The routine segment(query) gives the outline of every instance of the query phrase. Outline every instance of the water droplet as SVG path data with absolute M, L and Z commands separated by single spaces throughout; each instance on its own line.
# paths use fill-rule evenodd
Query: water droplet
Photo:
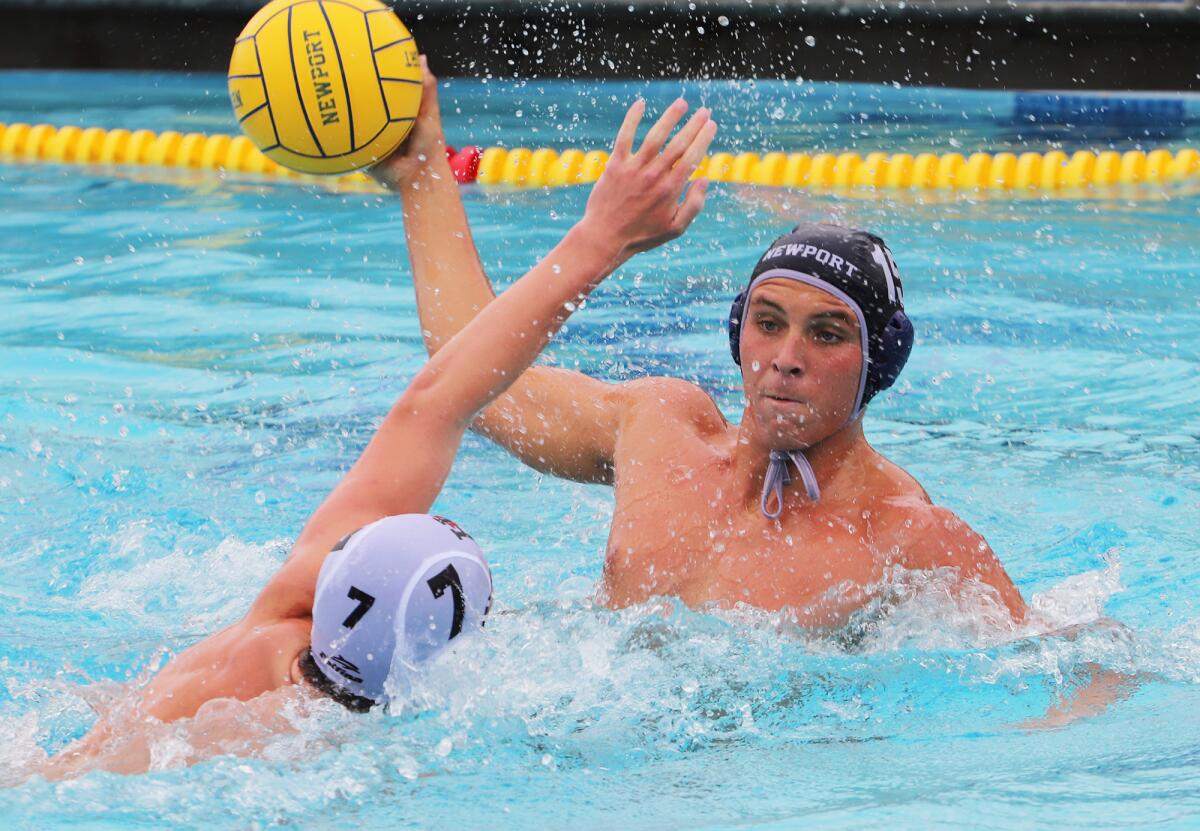
M 814 47 L 816 44 L 816 38 L 812 35 L 807 35 L 804 39 L 805 44 L 810 47 Z
M 718 22 L 720 26 L 727 27 L 730 22 L 728 17 L 724 15 L 718 16 Z

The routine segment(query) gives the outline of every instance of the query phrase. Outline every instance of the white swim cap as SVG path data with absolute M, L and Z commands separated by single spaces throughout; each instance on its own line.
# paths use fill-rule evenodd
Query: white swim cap
M 452 521 L 423 513 L 385 517 L 347 536 L 327 556 L 318 577 L 314 600 L 311 653 L 314 662 L 331 682 L 348 693 L 378 702 L 385 697 L 384 686 L 396 657 L 412 666 L 431 659 L 462 633 L 480 628 L 491 603 L 492 582 L 489 568 L 476 542 Z

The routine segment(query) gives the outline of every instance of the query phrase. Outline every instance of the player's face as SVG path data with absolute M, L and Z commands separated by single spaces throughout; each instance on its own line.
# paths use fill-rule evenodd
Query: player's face
M 844 426 L 850 415 L 858 392 L 863 359 L 859 323 L 851 308 L 823 290 L 791 280 L 782 279 L 763 282 L 751 295 L 740 342 L 741 363 L 749 416 L 771 450 L 801 449 L 817 443 Z

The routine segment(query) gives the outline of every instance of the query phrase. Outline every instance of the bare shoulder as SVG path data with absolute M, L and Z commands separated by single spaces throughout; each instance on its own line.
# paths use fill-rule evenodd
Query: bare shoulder
M 905 508 L 914 508 L 931 505 L 930 497 L 918 481 L 904 469 L 881 454 L 872 449 L 871 469 L 868 478 L 870 488 L 879 500 Z
M 277 670 L 282 667 L 285 675 L 296 655 L 309 645 L 311 635 L 312 619 L 296 617 L 263 624 L 247 626 L 244 636 L 229 649 L 227 663 L 231 666 L 239 664 L 261 668 L 269 666 L 274 668 L 270 674 L 277 675 Z M 243 669 L 239 667 L 235 672 L 242 673 Z
M 618 388 L 625 401 L 627 411 L 641 417 L 647 415 L 670 422 L 684 421 L 693 424 L 702 431 L 726 428 L 728 424 L 711 396 L 696 384 L 682 379 L 665 376 L 653 376 L 624 383 Z
M 952 511 L 943 506 L 927 503 L 909 509 L 905 518 L 905 538 L 904 555 L 912 567 L 923 568 L 958 567 L 966 574 L 977 571 L 977 566 L 981 559 L 994 557 L 983 537 Z
M 164 722 L 191 717 L 208 701 L 219 698 L 232 698 L 245 701 L 286 684 L 292 660 L 307 645 L 312 622 L 304 619 L 259 622 L 245 618 L 190 647 L 174 657 L 142 691 L 142 706 L 145 712 Z
M 964 566 L 971 557 L 989 549 L 982 537 L 952 511 L 934 503 L 916 479 L 897 465 L 880 456 L 873 487 L 876 498 L 877 527 L 884 531 L 898 551 L 901 564 L 911 568 L 935 568 L 945 566 Z
M 885 461 L 886 465 L 879 470 L 881 486 L 878 491 L 876 528 L 887 541 L 895 563 L 911 570 L 956 569 L 961 579 L 979 581 L 994 588 L 1015 619 L 1023 618 L 1025 607 L 1021 595 L 984 537 L 948 508 L 935 504 L 916 480 L 896 465 Z

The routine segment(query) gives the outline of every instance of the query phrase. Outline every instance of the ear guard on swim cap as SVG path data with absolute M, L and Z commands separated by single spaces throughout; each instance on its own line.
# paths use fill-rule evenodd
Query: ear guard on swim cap
M 492 584 L 489 568 L 474 540 L 449 519 L 423 514 L 388 516 L 352 533 L 326 556 L 318 577 L 312 612 L 311 652 L 316 665 L 329 680 L 348 693 L 378 702 L 384 700 L 386 681 L 396 675 L 398 667 L 412 668 L 435 657 L 460 635 L 480 628 L 490 607 Z
M 741 366 L 740 349 L 740 327 L 748 292 L 744 290 L 737 294 L 733 301 L 727 324 L 730 351 L 736 365 Z
M 890 388 L 898 377 L 910 354 L 914 343 L 914 330 L 911 322 L 903 310 L 896 311 L 880 335 L 876 345 L 877 355 L 872 358 L 868 369 L 867 392 L 865 398 L 868 399 L 878 392 Z

